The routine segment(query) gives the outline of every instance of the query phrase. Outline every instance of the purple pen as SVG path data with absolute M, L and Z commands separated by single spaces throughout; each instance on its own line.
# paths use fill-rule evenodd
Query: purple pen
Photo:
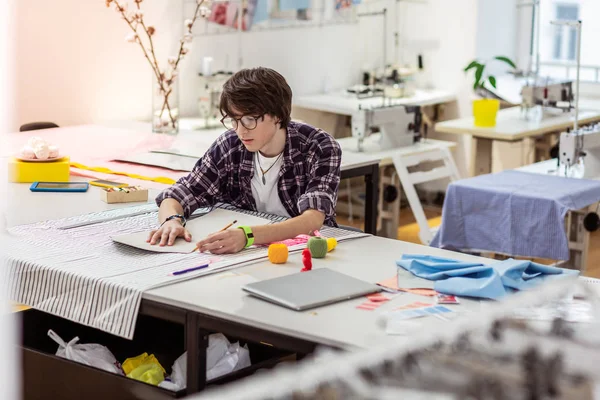
M 205 268 L 209 266 L 208 262 L 207 264 L 202 265 L 182 270 L 176 271 L 171 273 L 171 275 L 180 275 L 185 273 L 194 271 Z

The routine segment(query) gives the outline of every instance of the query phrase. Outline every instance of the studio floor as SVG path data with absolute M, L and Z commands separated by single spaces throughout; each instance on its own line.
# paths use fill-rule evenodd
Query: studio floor
M 402 208 L 400 215 L 400 226 L 398 230 L 397 239 L 404 241 L 421 244 L 418 236 L 419 230 L 418 226 L 411 211 L 407 208 Z M 583 275 L 600 279 L 600 231 L 596 231 L 590 235 L 590 239 L 587 266 Z M 441 220 L 441 209 L 426 208 L 425 213 L 428 219 L 430 227 L 440 226 Z M 355 218 L 351 222 L 346 215 L 338 215 L 337 220 L 339 224 L 347 225 L 362 228 L 363 223 L 360 218 Z M 553 260 L 537 259 L 533 260 L 543 264 L 552 264 Z

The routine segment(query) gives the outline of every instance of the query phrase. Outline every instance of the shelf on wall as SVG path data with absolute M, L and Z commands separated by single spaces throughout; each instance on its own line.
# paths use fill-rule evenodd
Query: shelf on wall
M 341 11 L 334 10 L 334 17 L 330 19 L 325 19 L 325 6 L 317 6 L 309 9 L 314 18 L 306 20 L 292 18 L 288 19 L 284 17 L 274 17 L 264 21 L 252 25 L 249 30 L 241 30 L 235 27 L 227 26 L 204 20 L 202 24 L 196 26 L 193 33 L 193 37 L 224 35 L 245 33 L 273 31 L 291 29 L 318 28 L 331 26 L 350 25 L 357 24 L 358 20 L 355 7 Z M 235 3 L 244 2 L 245 0 L 214 0 L 210 3 L 220 3 L 231 2 Z M 196 0 L 183 0 L 184 4 L 196 4 Z
M 242 33 L 264 32 L 291 29 L 301 29 L 315 27 L 319 28 L 322 27 L 357 24 L 358 20 L 348 21 L 343 20 L 341 21 L 329 21 L 325 22 L 309 21 L 297 21 L 281 23 L 281 24 L 275 22 L 270 23 L 266 26 L 253 26 L 250 30 L 242 31 Z M 223 26 L 219 26 L 215 28 L 222 28 L 218 31 L 212 32 L 194 32 L 193 37 L 201 37 L 221 35 L 234 34 L 239 33 L 237 29 Z

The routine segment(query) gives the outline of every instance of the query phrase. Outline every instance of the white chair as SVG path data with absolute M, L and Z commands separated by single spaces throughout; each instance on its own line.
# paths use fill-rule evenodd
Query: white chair
M 425 151 L 418 154 L 408 156 L 394 155 L 392 159 L 403 189 L 420 229 L 419 236 L 422 243 L 426 245 L 430 244 L 438 228 L 430 228 L 422 206 L 416 191 L 415 186 L 416 185 L 441 179 L 448 179 L 452 182 L 461 178 L 449 148 L 442 148 Z M 437 161 L 442 161 L 444 165 L 432 169 L 428 171 L 423 171 L 409 172 L 408 168 L 413 167 L 425 162 L 434 162 Z

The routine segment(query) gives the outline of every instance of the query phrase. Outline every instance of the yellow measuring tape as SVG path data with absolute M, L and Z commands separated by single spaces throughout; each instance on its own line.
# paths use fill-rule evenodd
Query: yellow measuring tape
M 136 179 L 156 182 L 165 184 L 170 185 L 176 183 L 176 180 L 166 177 L 150 177 L 134 174 L 123 172 L 114 171 L 104 167 L 89 167 L 79 163 L 71 162 L 70 167 L 102 173 L 111 174 L 125 176 Z

